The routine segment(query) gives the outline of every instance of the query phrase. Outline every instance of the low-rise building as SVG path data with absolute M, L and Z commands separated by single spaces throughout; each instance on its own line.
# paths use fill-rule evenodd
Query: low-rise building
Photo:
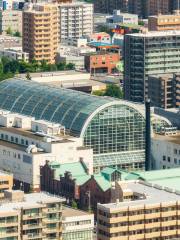
M 1 228 L 0 235 L 0 239 L 15 239 L 19 240 L 32 239 L 47 239 L 62 240 L 62 203 L 64 199 L 57 197 L 44 193 L 39 193 L 25 194 L 21 191 L 5 191 L 5 201 L 1 202 L 0 209 L 0 224 Z
M 61 44 L 58 50 L 56 59 L 58 63 L 59 62 L 65 62 L 67 64 L 72 63 L 70 64 L 74 64 L 76 70 L 77 69 L 84 69 L 84 58 L 83 54 L 94 52 L 96 52 L 96 50 L 97 49 L 86 46 L 84 48 L 83 46 L 79 47 L 63 45 Z
M 0 35 L 0 50 L 3 50 L 5 48 L 12 48 L 16 47 L 14 48 L 18 47 L 18 48 L 22 47 L 22 40 L 21 38 L 7 35 Z
M 106 88 L 106 83 L 104 82 L 93 80 L 92 81 L 90 73 L 70 70 L 72 71 L 63 71 L 49 72 L 43 73 L 45 72 L 34 73 L 30 73 L 30 76 L 31 80 L 36 82 L 43 83 L 53 86 L 57 87 L 61 87 L 71 89 L 78 90 L 83 92 L 92 93 L 93 91 L 100 90 L 105 90 Z M 23 79 L 26 79 L 27 75 L 28 74 L 19 74 L 18 76 Z
M 94 220 L 94 215 L 87 212 L 82 211 L 68 207 L 63 206 L 62 211 L 62 239 L 65 240 L 93 240 Z
M 94 33 L 88 36 L 88 41 L 91 42 L 97 42 L 110 44 L 111 42 L 111 38 L 110 34 L 109 34 L 105 32 L 96 32 L 98 33 Z
M 148 21 L 148 27 L 149 31 L 158 31 L 175 30 L 180 30 L 180 16 L 179 14 L 171 15 L 162 15 L 160 14 L 156 16 L 149 16 Z
M 134 14 L 124 13 L 119 10 L 114 10 L 113 13 L 113 15 L 109 17 L 107 17 L 106 22 L 109 23 L 118 23 L 129 24 L 133 24 L 138 25 L 138 15 Z
M 106 73 L 110 74 L 116 71 L 116 65 L 120 60 L 120 54 L 116 52 L 99 51 L 99 52 L 87 54 L 85 56 L 85 69 L 93 75 L 94 75 L 97 73 Z
M 97 237 L 98 240 L 123 240 L 132 239 L 136 240 L 147 239 L 180 239 L 180 234 L 179 230 L 180 225 L 178 213 L 180 205 L 180 192 L 169 188 L 164 188 L 158 185 L 151 185 L 153 184 L 137 181 L 124 182 L 126 183 L 121 182 L 117 183 L 116 192 L 116 202 L 107 204 L 98 204 L 97 225 L 98 232 Z
M 14 10 L 8 9 L 9 10 L 0 11 L 0 33 L 16 33 L 16 32 L 20 33 L 21 36 L 22 34 L 22 11 L 18 10 Z
M 13 60 L 22 60 L 26 62 L 29 62 L 29 53 L 25 52 L 22 51 L 22 47 L 17 47 L 15 48 L 5 48 L 4 50 L 0 50 L 0 57 L 4 57 L 3 56 Z
M 70 136 L 65 133 L 65 128 L 59 124 L 48 122 L 41 120 L 36 120 L 33 118 L 22 115 L 5 112 L 2 111 L 0 115 L 0 164 L 0 168 L 6 171 L 9 171 L 13 173 L 15 181 L 15 187 L 20 188 L 26 191 L 32 190 L 35 191 L 39 191 L 40 177 L 40 166 L 45 164 L 47 160 L 52 161 L 56 161 L 60 163 L 71 162 L 77 162 L 81 159 L 90 171 L 92 174 L 93 170 L 93 153 L 92 149 L 83 147 L 82 139 Z
M 4 191 L 7 190 L 11 190 L 13 186 L 13 175 L 7 172 L 1 171 L 0 169 L 0 199 L 3 198 L 4 198 Z
M 155 134 L 153 138 L 152 139 L 152 156 L 154 160 L 155 168 L 156 169 L 160 169 L 173 168 L 180 167 L 180 132 L 176 132 L 178 133 L 174 135 L 170 135 L 164 136 L 166 135 Z

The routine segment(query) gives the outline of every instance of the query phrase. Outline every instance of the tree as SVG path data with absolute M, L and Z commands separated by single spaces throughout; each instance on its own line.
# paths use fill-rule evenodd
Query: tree
M 21 35 L 19 31 L 16 31 L 13 35 L 16 37 L 21 37 Z
M 11 27 L 7 27 L 9 28 L 6 30 L 6 32 L 8 35 L 12 35 L 12 32 Z
M 107 87 L 106 92 L 105 90 L 104 96 L 108 96 L 117 98 L 121 98 L 119 99 L 123 98 L 123 93 L 119 86 L 113 84 L 109 84 Z
M 74 70 L 75 68 L 75 64 L 71 63 L 69 63 L 66 65 L 66 69 L 69 70 Z
M 75 200 L 72 200 L 71 207 L 75 209 L 79 208 L 78 207 L 77 204 Z

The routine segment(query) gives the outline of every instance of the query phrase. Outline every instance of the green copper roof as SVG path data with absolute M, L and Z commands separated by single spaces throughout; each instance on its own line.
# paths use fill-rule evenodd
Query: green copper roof
M 76 181 L 77 185 L 82 185 L 88 181 L 91 177 L 90 175 L 85 175 L 83 176 L 78 176 L 76 177 Z
M 94 178 L 98 185 L 104 192 L 108 190 L 110 187 L 111 189 L 111 183 L 107 180 L 100 174 L 96 174 L 95 173 Z
M 51 168 L 56 169 L 55 172 L 55 178 L 59 179 L 59 175 L 64 176 L 65 172 L 69 172 L 71 173 L 73 178 L 77 178 L 79 176 L 86 176 L 87 174 L 82 164 L 83 163 L 77 162 L 69 163 L 65 163 L 57 165 L 57 164 L 58 163 L 54 162 L 50 164 Z
M 176 168 L 172 169 L 166 169 L 158 170 L 143 172 L 132 172 L 126 175 L 125 180 L 134 180 L 141 179 L 147 181 L 151 183 L 157 184 L 162 186 L 165 187 L 174 188 L 172 189 L 180 190 L 180 168 Z

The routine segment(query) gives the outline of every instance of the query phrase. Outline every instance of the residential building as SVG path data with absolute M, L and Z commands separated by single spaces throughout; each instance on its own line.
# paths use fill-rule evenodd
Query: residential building
M 56 4 L 46 4 L 28 4 L 23 12 L 23 51 L 28 52 L 29 54 L 30 60 L 34 59 L 40 62 L 40 61 L 44 60 L 51 64 L 55 63 L 55 59 L 57 51 L 59 41 L 58 30 L 58 9 Z M 41 33 L 44 32 L 44 34 Z
M 11 111 L 34 117 L 55 123 L 65 127 L 66 132 L 71 136 L 82 139 L 83 145 L 93 149 L 93 162 L 94 170 L 98 171 L 105 166 L 117 166 L 121 168 L 134 169 L 143 169 L 145 157 L 145 130 L 144 105 L 123 100 L 119 100 L 112 98 L 104 98 L 87 94 L 77 91 L 42 84 L 32 81 L 15 78 L 0 82 L 0 108 Z M 66 147 L 62 147 L 62 151 L 66 151 L 66 155 L 59 154 L 58 157 L 64 158 L 68 158 L 67 153 L 71 153 L 71 151 L 66 150 Z M 61 151 L 58 144 L 54 144 L 58 151 Z M 88 149 L 88 163 L 91 155 Z M 80 152 L 83 148 L 79 148 Z M 18 129 L 13 130 L 18 132 Z M 71 141 L 69 145 L 73 144 Z
M 18 10 L 14 10 L 8 9 L 9 10 L 0 11 L 0 33 L 2 34 L 10 32 L 12 33 L 16 33 L 16 32 L 20 33 L 21 36 L 22 34 L 22 11 Z
M 105 32 L 96 32 L 98 33 L 94 33 L 88 36 L 88 41 L 91 42 L 97 42 L 110 44 L 111 42 L 111 38 L 110 34 L 109 34 Z
M 13 60 L 22 60 L 26 62 L 29 62 L 29 53 L 27 53 L 22 51 L 22 47 L 15 47 L 13 48 L 5 48 L 4 50 L 0 50 L 0 57 L 2 57 L 3 56 Z
M 49 239 L 62 240 L 62 203 L 64 199 L 57 197 L 44 193 L 39 193 L 25 194 L 21 191 L 5 191 L 5 201 L 1 202 L 0 209 L 0 220 L 1 226 L 0 239 L 16 239 L 20 240 L 31 239 Z
M 61 44 L 59 47 L 56 59 L 57 62 L 65 62 L 67 64 L 72 63 L 70 64 L 74 64 L 75 68 L 75 69 L 80 70 L 84 69 L 84 62 L 85 62 L 83 54 L 89 53 L 92 52 L 96 52 L 96 50 L 97 49 L 86 46 L 84 47 L 79 47 L 63 45 Z
M 116 198 L 121 200 L 114 203 L 104 204 L 98 204 L 97 227 L 98 231 L 97 236 L 97 240 L 107 240 L 114 239 L 121 240 L 132 239 L 136 240 L 145 239 L 179 239 L 180 236 L 179 229 L 178 213 L 180 202 L 180 195 L 179 191 L 175 191 L 174 189 L 164 188 L 160 186 L 140 181 L 133 181 L 127 182 L 123 182 L 116 183 Z
M 155 169 L 160 169 L 173 168 L 180 167 L 180 132 L 176 132 L 178 133 L 174 135 L 170 135 L 164 136 L 165 135 L 156 134 L 152 139 L 152 156 L 154 161 Z
M 148 95 L 151 100 L 151 105 L 154 106 L 162 108 L 169 108 L 178 107 L 179 104 L 180 106 L 180 101 L 178 101 L 178 91 L 180 94 L 180 81 L 179 74 L 162 74 L 158 75 L 152 75 L 148 76 Z
M 91 173 L 93 173 L 93 153 L 91 149 L 86 149 L 82 144 L 82 139 L 66 135 L 64 127 L 58 124 L 41 120 L 36 120 L 33 118 L 17 114 L 13 114 L 6 112 L 1 112 L 0 119 L 1 126 L 0 129 L 0 169 L 7 171 L 12 172 L 14 176 L 15 187 L 18 189 L 20 188 L 26 191 L 32 190 L 33 191 L 39 191 L 40 179 L 40 166 L 45 164 L 47 160 L 52 161 L 56 161 L 60 163 L 71 162 L 78 162 L 80 159 Z
M 79 39 L 80 37 L 92 34 L 93 30 L 93 4 L 83 3 L 78 2 L 74 2 L 70 4 L 61 4 L 58 6 L 59 10 L 59 36 L 60 42 L 63 42 L 70 38 L 75 39 Z
M 0 169 L 0 199 L 4 198 L 4 191 L 7 190 L 11 190 L 13 186 L 13 175 L 7 172 L 1 171 Z
M 133 24 L 138 25 L 138 15 L 134 14 L 124 13 L 119 10 L 115 10 L 114 9 L 113 14 L 111 17 L 107 17 L 106 20 L 107 23 L 118 23 L 129 24 Z
M 148 27 L 149 31 L 158 31 L 175 30 L 180 30 L 180 15 L 178 14 L 174 14 L 176 15 L 165 15 L 149 16 L 148 21 Z
M 11 0 L 1 0 L 0 3 L 0 10 L 11 10 L 12 9 L 12 5 L 13 1 Z
M 116 66 L 117 64 L 120 60 L 120 54 L 116 52 L 100 51 L 99 52 L 86 54 L 85 57 L 85 69 L 93 75 L 94 75 L 97 73 L 106 73 L 110 74 L 114 72 L 116 72 Z
M 4 50 L 2 49 L 6 48 L 22 47 L 22 40 L 21 38 L 7 35 L 0 35 L 0 50 Z
M 128 3 L 129 12 L 137 15 L 142 18 L 148 18 L 148 16 L 156 15 L 163 14 L 161 15 L 166 15 L 170 13 L 171 12 L 170 5 L 172 1 L 173 0 L 129 0 Z
M 143 102 L 148 95 L 148 77 L 149 75 L 169 73 L 175 73 L 179 71 L 180 63 L 179 59 L 180 55 L 180 31 L 157 31 L 153 32 L 141 33 L 133 34 L 129 34 L 125 35 L 124 48 L 124 56 L 126 56 L 124 62 L 124 69 L 125 67 L 124 76 L 124 86 L 125 98 L 137 102 Z M 176 48 L 173 47 L 176 45 Z
M 94 7 L 94 9 L 96 13 L 99 13 L 112 14 L 114 9 L 119 9 L 123 12 L 127 12 L 128 10 L 128 0 L 105 0 L 95 1 L 95 0 L 93 1 Z
M 78 239 L 85 240 L 91 240 L 95 239 L 93 237 L 94 231 L 93 233 L 94 227 L 94 215 L 87 212 L 82 211 L 68 207 L 63 206 L 62 211 L 62 239 L 65 240 L 80 240 Z

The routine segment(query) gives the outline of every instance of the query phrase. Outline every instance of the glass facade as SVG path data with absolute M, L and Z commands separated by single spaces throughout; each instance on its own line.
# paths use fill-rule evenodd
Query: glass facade
M 91 122 L 86 130 L 84 138 L 84 142 L 87 147 L 92 147 L 95 154 L 99 154 L 121 152 L 127 151 L 142 150 L 145 148 L 145 142 L 144 138 L 145 132 L 145 121 L 142 115 L 134 109 L 126 105 L 114 105 L 104 109 L 97 114 L 95 116 L 91 121 Z
M 99 168 L 104 162 L 108 166 L 118 166 L 123 167 L 130 164 L 132 169 L 136 166 L 140 169 L 145 158 L 144 154 L 145 144 L 145 121 L 144 117 L 140 111 L 138 105 L 122 100 L 116 100 L 112 98 L 94 96 L 84 93 L 68 89 L 64 89 L 59 87 L 53 87 L 28 80 L 16 79 L 12 79 L 0 82 L 0 108 L 26 115 L 33 116 L 37 119 L 41 119 L 58 123 L 64 126 L 71 135 L 83 137 L 85 146 L 93 148 L 94 156 L 94 166 Z

